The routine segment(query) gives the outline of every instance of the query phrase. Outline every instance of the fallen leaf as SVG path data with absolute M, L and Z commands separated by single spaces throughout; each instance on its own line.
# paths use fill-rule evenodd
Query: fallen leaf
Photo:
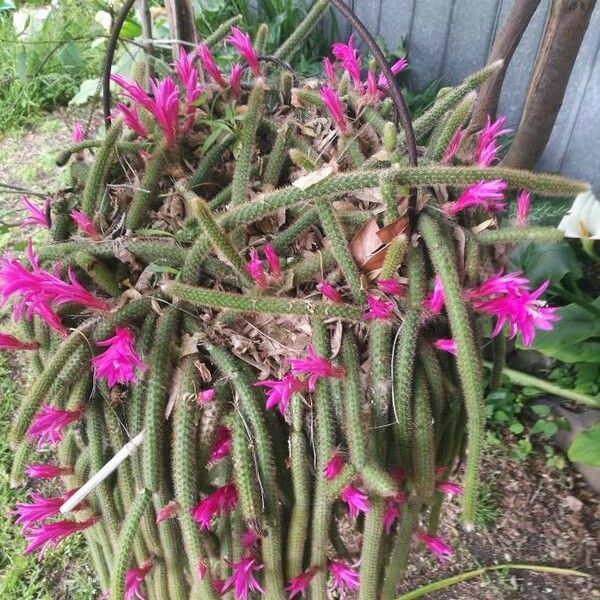
M 401 217 L 394 221 L 385 227 L 381 228 L 377 234 L 382 244 L 388 244 L 394 239 L 405 232 L 408 226 L 408 217 Z
M 293 186 L 301 190 L 305 190 L 326 179 L 332 175 L 335 169 L 331 165 L 327 164 L 318 170 L 307 174 L 301 177 L 292 183 Z
M 378 235 L 379 227 L 375 219 L 371 219 L 361 227 L 350 243 L 350 248 L 353 256 L 360 266 L 364 265 L 371 257 L 382 245 L 382 243 Z

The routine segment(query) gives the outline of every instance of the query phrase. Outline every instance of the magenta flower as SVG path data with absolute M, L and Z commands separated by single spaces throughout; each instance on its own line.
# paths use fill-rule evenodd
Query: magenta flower
M 25 342 L 20 340 L 14 336 L 10 335 L 11 334 L 0 333 L 0 349 L 3 350 L 5 349 L 10 350 L 36 350 L 40 345 L 36 342 Z
M 317 290 L 326 298 L 336 303 L 340 303 L 342 300 L 340 293 L 331 283 L 326 280 L 322 280 L 317 286 Z
M 71 135 L 73 143 L 78 144 L 84 141 L 85 137 L 84 131 L 80 122 L 75 122 L 72 131 L 72 135 Z
M 21 502 L 17 503 L 15 509 L 8 514 L 19 516 L 15 521 L 15 525 L 22 525 L 24 529 L 28 529 L 37 522 L 47 519 L 60 513 L 60 507 L 77 490 L 71 490 L 62 496 L 46 498 L 32 491 L 30 496 L 32 503 Z
M 381 279 L 376 283 L 379 290 L 386 294 L 397 296 L 405 296 L 406 292 L 406 288 L 399 283 L 396 279 Z
M 257 543 L 258 543 L 259 537 L 253 530 L 247 529 L 242 533 L 241 540 L 241 545 L 243 549 L 248 549 L 256 547 Z
M 145 600 L 145 599 L 141 592 L 141 587 L 144 580 L 153 567 L 153 561 L 149 559 L 143 562 L 143 564 L 136 568 L 130 569 L 126 572 L 125 579 L 125 594 L 124 596 L 125 600 Z
M 97 346 L 107 347 L 107 350 L 92 359 L 92 365 L 94 369 L 95 379 L 104 378 L 110 387 L 118 383 L 125 385 L 138 382 L 134 369 L 141 371 L 145 370 L 146 366 L 137 355 L 134 348 L 135 340 L 131 331 L 127 328 L 118 327 L 115 331 L 115 335 L 107 340 L 97 342 Z
M 345 109 L 339 97 L 334 89 L 327 86 L 325 86 L 320 89 L 320 94 L 323 101 L 331 116 L 335 122 L 341 134 L 344 135 L 348 133 L 349 127 L 345 115 Z
M 241 93 L 241 87 L 243 72 L 243 66 L 237 63 L 232 66 L 230 70 L 229 81 L 229 86 L 232 94 L 234 98 L 238 98 Z
M 433 342 L 433 347 L 439 350 L 441 350 L 455 355 L 457 351 L 457 345 L 455 339 L 439 339 Z
M 156 523 L 158 524 L 171 518 L 178 514 L 180 510 L 180 506 L 176 500 L 172 500 L 159 510 L 156 516 Z
M 370 308 L 364 313 L 363 318 L 367 320 L 386 320 L 391 317 L 395 307 L 394 303 L 388 300 L 379 298 L 369 293 L 367 297 L 367 302 Z
M 286 587 L 286 591 L 288 592 L 290 600 L 299 594 L 300 594 L 302 598 L 305 598 L 309 586 L 317 571 L 316 567 L 312 567 L 301 573 L 294 578 L 290 579 Z
M 211 584 L 217 596 L 223 596 L 225 592 L 225 582 L 223 579 L 217 578 L 213 578 Z
M 88 216 L 81 212 L 74 209 L 70 211 L 70 215 L 73 220 L 82 231 L 87 234 L 90 238 L 94 240 L 99 239 L 99 235 L 94 226 L 92 221 L 90 220 Z
M 343 488 L 341 494 L 341 498 L 348 506 L 349 512 L 352 518 L 356 518 L 361 512 L 367 513 L 369 506 L 368 495 L 354 485 L 350 484 Z
M 42 446 L 45 443 L 56 445 L 62 440 L 64 429 L 69 425 L 79 420 L 83 413 L 81 409 L 69 410 L 63 410 L 49 405 L 43 404 L 40 410 L 35 417 L 29 429 L 29 434 L 32 439 L 38 439 L 38 446 Z
M 332 579 L 329 589 L 330 594 L 337 591 L 338 597 L 342 600 L 346 597 L 346 593 L 355 591 L 359 589 L 360 583 L 359 573 L 357 569 L 358 563 L 353 564 L 331 560 L 328 564 L 328 569 Z
M 116 115 L 121 115 L 124 123 L 127 127 L 139 135 L 140 137 L 144 139 L 148 138 L 148 132 L 141 120 L 138 110 L 134 107 L 129 107 L 120 102 L 117 102 L 114 111 Z
M 218 488 L 198 503 L 192 510 L 192 515 L 195 521 L 200 525 L 201 529 L 209 529 L 213 517 L 226 516 L 236 506 L 238 499 L 237 487 L 233 484 L 228 484 Z
M 313 345 L 309 344 L 307 347 L 307 353 L 308 357 L 304 359 L 288 359 L 288 362 L 292 368 L 292 374 L 299 375 L 305 374 L 309 375 L 308 382 L 308 387 L 309 391 L 314 392 L 319 379 L 325 377 L 337 378 L 340 379 L 344 377 L 345 373 L 343 368 L 336 367 L 325 359 L 317 355 Z
M 323 69 L 327 79 L 329 83 L 333 88 L 337 87 L 337 77 L 334 65 L 329 58 L 324 58 L 322 62 Z
M 30 200 L 28 196 L 24 195 L 21 199 L 24 207 L 30 214 L 22 223 L 23 226 L 32 225 L 40 225 L 45 228 L 49 229 L 50 227 L 48 220 L 49 207 L 50 201 L 47 199 L 43 210 L 39 208 Z
M 230 430 L 227 426 L 220 425 L 215 432 L 215 437 L 208 458 L 209 463 L 215 462 L 230 455 L 232 448 L 232 439 Z
M 50 523 L 41 524 L 37 527 L 29 528 L 23 533 L 28 542 L 28 544 L 24 551 L 24 555 L 29 555 L 39 549 L 41 559 L 49 548 L 55 548 L 64 540 L 76 532 L 82 531 L 94 525 L 97 521 L 97 517 L 93 517 L 82 522 L 63 520 Z
M 215 399 L 216 393 L 216 389 L 210 388 L 197 393 L 197 400 L 198 404 L 202 405 L 206 405 L 211 403 Z
M 494 139 L 488 146 L 484 147 L 479 156 L 477 161 L 477 165 L 481 167 L 489 167 L 494 163 L 497 158 L 499 147 Z
M 436 557 L 441 562 L 446 562 L 453 553 L 452 548 L 448 545 L 438 536 L 428 534 L 424 532 L 416 532 L 415 537 L 418 541 L 424 544 Z
M 446 149 L 442 159 L 442 163 L 447 164 L 452 160 L 458 151 L 463 138 L 463 132 L 460 126 L 459 126 L 454 133 Z
M 264 387 L 268 388 L 267 397 L 266 408 L 271 409 L 277 406 L 282 416 L 286 412 L 289 402 L 294 394 L 306 390 L 306 383 L 298 379 L 291 373 L 287 373 L 282 380 L 271 380 L 257 381 L 254 385 L 258 387 Z
M 504 275 L 500 272 L 487 280 L 478 287 L 466 292 L 467 299 L 474 302 L 476 307 L 478 301 L 488 299 L 489 296 L 494 296 L 502 294 L 517 295 L 524 291 L 528 291 L 529 282 L 527 278 L 522 277 L 522 272 L 514 272 Z
M 231 567 L 233 571 L 232 575 L 226 580 L 221 593 L 225 593 L 230 590 L 234 590 L 236 599 L 247 600 L 250 592 L 259 592 L 265 595 L 265 591 L 255 577 L 255 572 L 259 571 L 263 569 L 263 565 L 259 564 L 254 556 L 246 556 L 239 561 L 234 563 L 226 561 Z
M 408 67 L 408 61 L 405 57 L 401 57 L 391 66 L 391 70 L 394 75 L 397 75 Z M 378 83 L 379 87 L 388 88 L 389 86 L 387 79 L 382 72 L 379 76 Z
M 361 73 L 360 56 L 358 51 L 354 46 L 354 37 L 351 35 L 347 44 L 344 44 L 339 42 L 334 44 L 332 48 L 332 53 L 345 71 L 348 72 L 352 80 L 357 91 L 362 91 Z
M 72 468 L 56 466 L 50 464 L 38 463 L 34 463 L 27 466 L 25 470 L 25 473 L 27 477 L 35 479 L 52 479 L 60 476 L 73 474 Z
M 436 484 L 436 489 L 441 492 L 450 496 L 457 496 L 463 494 L 463 487 L 458 484 L 446 481 L 444 482 L 440 482 Z
M 491 181 L 482 181 L 473 185 L 469 186 L 455 202 L 450 202 L 443 205 L 442 209 L 446 216 L 452 216 L 469 207 L 478 206 L 489 212 L 499 212 L 505 209 L 504 195 L 507 185 L 503 180 L 493 180 Z
M 382 96 L 382 92 L 379 90 L 377 80 L 373 71 L 369 69 L 366 80 L 364 88 L 364 92 L 367 103 L 376 104 L 380 100 Z
M 344 465 L 344 461 L 338 449 L 336 447 L 333 451 L 329 460 L 323 469 L 323 474 L 325 478 L 330 481 L 334 479 L 340 474 L 343 469 Z
M 479 136 L 475 151 L 475 156 L 478 164 L 487 149 L 488 155 L 491 151 L 490 148 L 496 147 L 497 138 L 503 135 L 510 133 L 511 129 L 503 129 L 506 122 L 506 116 L 500 116 L 497 120 L 492 123 L 489 114 L 486 119 L 486 123 Z
M 390 533 L 393 526 L 400 514 L 400 510 L 407 500 L 406 495 L 402 493 L 398 493 L 393 496 L 385 498 L 384 524 L 386 533 Z
M 69 303 L 74 303 L 94 309 L 102 311 L 107 311 L 111 308 L 107 302 L 96 297 L 92 294 L 78 282 L 72 269 L 68 270 L 69 283 L 63 282 L 58 276 L 48 273 L 44 273 L 43 290 L 51 302 L 59 305 Z
M 178 131 L 179 103 L 179 92 L 173 80 L 169 76 L 162 80 L 150 80 L 150 87 L 154 97 L 153 108 L 153 113 L 166 138 L 167 145 L 172 146 L 175 144 Z
M 223 77 L 220 70 L 217 65 L 214 56 L 209 48 L 205 43 L 198 46 L 197 52 L 204 70 L 217 84 L 223 88 L 227 87 L 227 83 Z
M 182 46 L 179 51 L 178 59 L 173 63 L 173 67 L 184 86 L 185 92 L 186 114 L 186 120 L 184 124 L 184 130 L 188 130 L 193 126 L 196 109 L 196 103 L 202 93 L 203 89 L 198 80 L 198 71 L 194 66 L 193 53 L 188 54 Z
M 263 289 L 267 287 L 265 275 L 262 262 L 259 256 L 258 250 L 252 249 L 250 254 L 251 258 L 246 265 L 246 270 L 258 286 L 259 288 Z
M 119 74 L 111 74 L 111 80 L 124 90 L 125 94 L 134 104 L 138 104 L 151 113 L 154 113 L 154 103 L 151 97 L 150 97 L 139 83 L 132 81 Z
M 261 71 L 257 53 L 252 43 L 250 35 L 246 33 L 244 33 L 236 27 L 232 27 L 230 35 L 224 40 L 234 46 L 246 61 L 256 76 L 261 77 Z
M 196 566 L 196 573 L 199 579 L 202 580 L 204 579 L 208 571 L 208 567 L 206 563 L 203 559 L 199 559 Z
M 527 191 L 523 190 L 518 194 L 517 199 L 517 222 L 518 226 L 525 226 L 527 223 L 527 219 L 529 214 L 531 201 L 531 194 Z
M 445 302 L 445 298 L 442 281 L 440 276 L 436 275 L 434 282 L 434 289 L 432 293 L 430 293 L 424 302 L 424 306 L 430 311 L 434 314 L 439 314 L 442 310 Z
M 282 271 L 279 257 L 271 244 L 268 243 L 264 245 L 263 251 L 269 267 L 270 272 L 273 277 L 277 278 L 281 277 Z

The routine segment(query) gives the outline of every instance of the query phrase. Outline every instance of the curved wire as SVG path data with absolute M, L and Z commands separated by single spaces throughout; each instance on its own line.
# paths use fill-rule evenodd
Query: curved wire
M 403 96 L 395 80 L 395 77 L 383 53 L 374 38 L 360 19 L 342 0 L 329 0 L 336 8 L 350 23 L 360 36 L 363 41 L 369 48 L 377 62 L 380 69 L 387 80 L 388 84 L 387 92 L 393 100 L 400 121 L 405 133 L 408 158 L 410 166 L 417 166 L 417 153 L 416 140 L 409 112 Z

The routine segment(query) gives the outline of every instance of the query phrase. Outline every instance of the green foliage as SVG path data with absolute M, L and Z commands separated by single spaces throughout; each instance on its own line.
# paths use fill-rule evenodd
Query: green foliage
M 568 452 L 568 456 L 571 461 L 580 463 L 592 467 L 600 467 L 600 424 L 597 424 L 590 429 L 581 432 L 576 435 Z

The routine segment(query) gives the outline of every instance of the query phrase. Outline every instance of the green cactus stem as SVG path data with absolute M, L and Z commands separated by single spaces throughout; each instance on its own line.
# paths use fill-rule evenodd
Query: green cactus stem
M 230 32 L 232 27 L 238 24 L 242 21 L 243 17 L 238 14 L 225 21 L 215 29 L 216 30 L 203 41 L 211 49 L 218 45 Z
M 382 545 L 384 529 L 383 524 L 383 520 L 385 509 L 383 500 L 379 498 L 370 499 L 369 510 L 365 519 L 360 564 L 360 579 L 359 600 L 371 600 L 378 597 L 378 590 L 380 582 L 380 574 L 382 554 Z
M 89 253 L 85 252 L 80 252 L 75 255 L 74 260 L 98 286 L 102 290 L 111 296 L 116 297 L 120 295 L 122 291 L 121 286 L 109 268 Z
M 456 267 L 455 253 L 449 241 L 435 220 L 423 214 L 419 222 L 420 229 L 428 248 L 435 270 L 441 277 L 446 300 L 446 304 L 452 335 L 457 344 L 457 364 L 468 417 L 467 425 L 468 431 L 468 452 L 466 460 L 463 505 L 463 517 L 467 526 L 472 527 L 475 517 L 476 497 L 485 423 L 483 399 L 481 362 L 470 325 L 470 318 L 463 298 Z
M 207 182 L 215 167 L 224 157 L 228 150 L 230 150 L 236 141 L 236 136 L 229 134 L 220 142 L 211 147 L 203 156 L 198 166 L 192 175 L 187 181 L 186 186 L 189 190 L 195 191 L 200 187 Z
M 122 133 L 123 129 L 123 120 L 119 118 L 114 121 L 96 155 L 94 163 L 87 180 L 83 191 L 81 204 L 83 212 L 89 217 L 93 217 L 99 202 L 104 193 L 106 181 L 111 164 L 116 151 L 116 144 Z
M 277 186 L 281 178 L 285 166 L 288 159 L 288 153 L 293 141 L 293 137 L 295 130 L 295 126 L 291 121 L 287 121 L 281 128 L 276 137 L 266 168 L 263 180 L 263 185 Z
M 485 245 L 490 245 L 500 243 L 517 243 L 521 241 L 533 241 L 543 243 L 547 243 L 558 242 L 564 239 L 564 232 L 558 229 L 547 227 L 535 227 L 531 227 L 503 228 L 502 229 L 486 231 L 477 234 L 476 239 L 478 243 Z

